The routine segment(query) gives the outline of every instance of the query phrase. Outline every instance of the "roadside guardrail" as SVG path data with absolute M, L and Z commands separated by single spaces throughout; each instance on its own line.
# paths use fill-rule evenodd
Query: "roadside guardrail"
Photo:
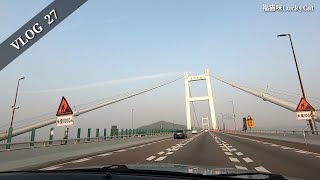
M 163 132 L 161 133 L 153 133 L 139 134 L 127 135 L 109 136 L 89 137 L 78 138 L 68 139 L 47 140 L 39 141 L 18 142 L 16 143 L 6 143 L 0 144 L 0 152 L 24 149 L 37 148 L 54 146 L 58 146 L 71 144 L 92 143 L 97 142 L 108 141 L 117 140 L 125 138 L 136 138 L 146 136 L 155 136 L 160 135 L 171 134 L 171 132 Z M 9 147 L 11 148 L 6 148 Z

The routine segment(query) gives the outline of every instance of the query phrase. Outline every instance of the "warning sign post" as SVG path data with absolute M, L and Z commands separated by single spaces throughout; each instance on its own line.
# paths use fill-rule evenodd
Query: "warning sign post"
M 250 115 L 249 114 L 246 120 L 246 127 L 252 129 L 250 128 L 254 128 L 254 121 Z
M 59 106 L 56 114 L 57 118 L 57 119 L 56 123 L 58 127 L 60 126 L 64 126 L 73 125 L 73 113 L 70 106 L 69 105 L 67 101 L 64 96 L 63 96 Z
M 315 118 L 315 110 L 307 101 L 304 97 L 302 97 L 296 109 L 297 119 L 300 120 L 313 120 L 311 119 Z

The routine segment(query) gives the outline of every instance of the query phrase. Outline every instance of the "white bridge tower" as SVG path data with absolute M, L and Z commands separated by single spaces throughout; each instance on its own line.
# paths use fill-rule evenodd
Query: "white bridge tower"
M 190 130 L 192 129 L 191 124 L 191 119 L 190 102 L 197 101 L 204 101 L 208 100 L 209 101 L 209 105 L 211 121 L 211 129 L 217 129 L 217 125 L 213 100 L 211 85 L 209 71 L 210 70 L 206 69 L 204 74 L 200 75 L 193 76 L 189 76 L 187 72 L 184 73 L 185 83 L 185 87 L 186 107 L 187 125 L 187 129 Z M 207 96 L 197 97 L 190 97 L 189 81 L 198 81 L 200 80 L 205 80 L 206 82 L 207 91 L 208 95 Z

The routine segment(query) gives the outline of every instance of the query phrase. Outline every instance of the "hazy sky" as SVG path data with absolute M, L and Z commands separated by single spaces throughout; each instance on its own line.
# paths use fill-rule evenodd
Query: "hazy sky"
M 1 131 L 8 127 L 17 81 L 22 76 L 27 77 L 21 83 L 17 105 L 21 107 L 16 112 L 15 125 L 19 126 L 19 122 L 48 113 L 55 114 L 62 96 L 65 96 L 72 106 L 88 103 L 92 101 L 137 89 L 148 87 L 182 76 L 184 71 L 194 74 L 202 74 L 207 67 L 212 74 L 255 88 L 259 86 L 273 90 L 275 95 L 298 103 L 300 95 L 298 79 L 288 38 L 275 36 L 281 33 L 291 33 L 307 97 L 309 97 L 314 107 L 319 108 L 319 60 L 320 24 L 319 1 L 219 1 L 163 0 L 155 1 L 139 0 L 135 1 L 125 0 L 99 0 L 86 3 L 0 72 L 0 123 Z M 114 124 L 124 128 L 131 128 L 131 108 L 134 108 L 135 127 L 162 120 L 185 124 L 184 82 L 181 80 L 173 84 L 153 92 L 118 103 L 76 118 L 74 127 L 109 127 Z M 216 81 L 212 79 L 212 87 L 217 117 L 221 118 L 220 113 L 232 114 L 232 106 L 229 100 L 234 99 L 238 129 L 242 126 L 242 117 L 252 114 L 257 128 L 305 126 L 305 122 L 297 121 L 294 113 Z M 43 0 L 24 1 L 20 0 L 1 0 L 0 5 L 0 42 L 2 42 L 44 8 L 53 1 Z M 315 12 L 262 12 L 263 4 L 300 5 L 314 5 Z M 208 116 L 208 109 L 206 102 L 194 103 L 198 119 Z M 195 95 L 204 95 L 204 83 L 193 83 L 191 91 Z M 274 89 L 296 93 L 293 97 L 275 93 Z M 227 127 L 233 127 L 233 120 L 225 120 Z

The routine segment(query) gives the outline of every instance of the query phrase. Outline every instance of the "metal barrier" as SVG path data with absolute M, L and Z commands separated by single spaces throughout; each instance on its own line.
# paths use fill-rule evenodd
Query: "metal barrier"
M 50 140 L 36 141 L 21 142 L 15 143 L 8 143 L 0 144 L 0 152 L 3 151 L 8 151 L 24 149 L 37 148 L 45 147 L 58 146 L 70 144 L 92 143 L 96 142 L 109 141 L 118 140 L 126 138 L 134 138 L 146 136 L 150 136 L 161 135 L 169 134 L 172 132 L 160 132 L 158 133 L 137 134 L 129 135 L 121 135 L 109 136 L 89 137 L 91 138 L 85 137 L 81 138 L 65 139 Z M 9 149 L 6 147 L 10 147 Z
M 308 134 L 312 134 L 312 132 L 317 132 L 319 135 L 320 131 L 313 131 L 307 130 L 309 131 L 301 130 L 248 130 L 246 131 L 239 131 L 237 132 L 253 133 L 264 133 L 279 134 L 301 134 L 305 133 Z

